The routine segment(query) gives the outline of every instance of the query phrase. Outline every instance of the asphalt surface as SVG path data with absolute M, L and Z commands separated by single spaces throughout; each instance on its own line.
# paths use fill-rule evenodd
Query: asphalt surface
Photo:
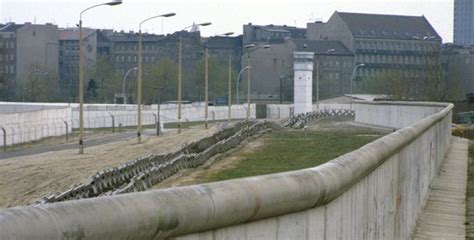
M 40 154 L 50 152 L 66 150 L 74 149 L 78 149 L 78 142 L 69 142 L 71 143 L 66 143 L 54 145 L 24 149 L 16 151 L 0 152 L 0 160 L 17 157 L 19 157 Z M 84 140 L 84 148 L 95 146 L 116 142 L 123 141 L 136 137 L 136 132 L 124 132 L 120 133 L 112 134 L 109 135 L 87 139 Z M 144 131 L 142 135 L 153 135 L 155 131 Z

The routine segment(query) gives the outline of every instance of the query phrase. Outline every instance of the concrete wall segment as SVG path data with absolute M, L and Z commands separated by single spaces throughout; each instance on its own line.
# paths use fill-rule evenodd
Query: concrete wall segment
M 63 239 L 67 237 L 89 239 L 159 239 L 196 233 L 185 238 L 190 239 L 217 239 L 237 237 L 241 239 L 251 239 L 256 236 L 267 239 L 282 239 L 288 238 L 317 239 L 322 235 L 310 231 L 312 224 L 318 224 L 315 228 L 321 229 L 326 239 L 381 239 L 409 239 L 418 213 L 423 205 L 429 183 L 424 182 L 436 176 L 430 168 L 432 164 L 439 166 L 449 145 L 452 104 L 448 104 L 441 111 L 424 118 L 409 126 L 317 167 L 296 171 L 183 187 L 50 204 L 41 206 L 12 208 L 0 211 L 0 239 L 14 237 L 24 239 Z M 436 154 L 425 150 L 429 142 Z

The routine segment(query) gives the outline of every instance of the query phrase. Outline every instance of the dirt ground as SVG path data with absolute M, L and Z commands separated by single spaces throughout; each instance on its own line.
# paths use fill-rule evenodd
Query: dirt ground
M 136 138 L 121 142 L 107 144 L 95 147 L 90 147 L 85 149 L 85 154 L 81 155 L 77 155 L 77 149 L 54 152 L 29 156 L 0 160 L 0 208 L 4 208 L 29 204 L 54 192 L 61 192 L 74 185 L 84 182 L 91 176 L 97 172 L 104 169 L 114 167 L 144 155 L 165 153 L 174 151 L 178 149 L 184 144 L 211 135 L 216 132 L 218 126 L 212 125 L 209 129 L 205 130 L 201 126 L 183 130 L 179 137 L 175 131 L 160 136 L 142 137 L 142 143 L 138 144 Z
M 227 169 L 235 167 L 238 163 L 244 159 L 243 154 L 252 152 L 257 150 L 264 145 L 264 138 L 260 138 L 259 135 L 246 140 L 242 143 L 236 148 L 221 155 L 216 157 L 210 161 L 199 167 L 194 169 L 185 169 L 181 170 L 176 174 L 163 181 L 156 185 L 151 188 L 154 189 L 158 189 L 189 185 L 201 183 L 205 182 L 210 176 L 217 172 Z
M 207 182 L 209 178 L 217 172 L 227 169 L 233 168 L 243 160 L 245 154 L 253 152 L 264 146 L 265 142 L 265 138 L 255 136 L 245 141 L 236 148 L 218 157 L 195 169 L 184 169 L 153 187 L 153 189 L 158 189 L 196 184 Z M 329 132 L 340 131 L 350 133 L 363 131 L 367 133 L 359 135 L 369 135 L 378 136 L 392 132 L 392 129 L 376 128 L 368 127 L 353 123 L 353 119 L 341 118 L 332 118 L 330 119 L 325 119 L 307 124 L 309 130 L 314 131 L 325 131 Z M 295 130 L 299 132 L 303 130 Z

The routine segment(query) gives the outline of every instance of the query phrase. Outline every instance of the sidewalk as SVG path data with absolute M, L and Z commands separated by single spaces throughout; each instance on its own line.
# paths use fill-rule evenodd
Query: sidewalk
M 453 137 L 451 145 L 446 158 L 442 164 L 439 174 L 434 180 L 430 194 L 425 206 L 417 220 L 417 225 L 412 239 L 465 239 L 466 233 L 466 194 L 467 180 L 468 158 L 468 139 Z

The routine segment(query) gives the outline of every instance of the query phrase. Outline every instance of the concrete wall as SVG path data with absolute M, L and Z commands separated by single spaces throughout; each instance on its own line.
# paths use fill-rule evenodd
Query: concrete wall
M 354 105 L 355 113 L 355 121 L 358 122 L 378 126 L 390 127 L 398 129 L 405 127 L 415 123 L 420 120 L 437 112 L 441 111 L 441 109 L 445 108 L 446 104 L 442 103 L 409 102 L 396 104 L 388 102 L 359 102 Z
M 442 110 L 398 131 L 370 143 L 359 149 L 339 157 L 317 167 L 295 171 L 205 184 L 91 199 L 7 209 L 0 211 L 0 239 L 159 239 L 173 237 L 184 239 L 409 239 L 416 224 L 416 218 L 423 206 L 429 191 L 429 187 L 449 147 L 452 104 L 447 104 Z M 393 102 L 380 105 L 400 105 L 398 112 L 403 114 L 418 110 L 409 104 Z M 376 109 L 381 106 L 371 104 Z
M 84 124 L 85 128 L 97 128 L 112 127 L 112 115 L 114 119 L 116 128 L 120 124 L 123 126 L 137 126 L 137 116 L 136 105 L 93 104 L 90 104 L 84 107 Z M 182 122 L 195 121 L 204 121 L 205 110 L 203 106 L 192 104 L 182 104 Z M 177 122 L 177 108 L 175 104 L 162 104 L 160 107 L 160 122 L 166 123 L 171 122 Z M 210 106 L 208 109 L 208 121 L 228 119 L 228 106 Z M 155 124 L 157 111 L 157 105 L 150 106 L 144 106 L 142 112 L 142 124 L 146 125 Z M 242 119 L 246 118 L 247 104 L 242 105 L 232 105 L 232 115 L 231 113 L 233 119 Z M 73 107 L 73 128 L 79 128 L 79 107 Z M 251 110 L 250 114 L 251 118 L 255 118 L 255 104 L 251 104 Z
M 55 107 L 57 108 L 47 107 L 47 109 L 12 113 L 14 112 L 0 113 L 0 130 L 4 129 L 5 132 L 0 131 L 0 146 L 3 146 L 6 140 L 6 145 L 9 145 L 28 142 L 51 136 L 58 136 L 65 135 L 67 131 L 71 132 L 71 109 L 67 107 Z M 6 139 L 3 137 L 6 132 Z M 66 127 L 65 120 L 68 124 Z

